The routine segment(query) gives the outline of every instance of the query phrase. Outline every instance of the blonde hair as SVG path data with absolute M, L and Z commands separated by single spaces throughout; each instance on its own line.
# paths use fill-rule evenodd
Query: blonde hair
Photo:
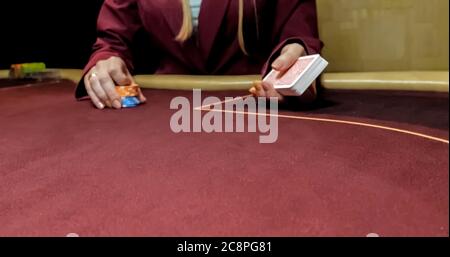
M 182 5 L 183 16 L 182 25 L 180 30 L 176 38 L 177 42 L 184 42 L 189 39 L 192 35 L 193 31 L 192 17 L 192 13 L 190 8 L 190 4 L 189 0 L 180 0 Z M 243 28 L 244 22 L 244 0 L 239 0 L 239 9 L 238 14 L 239 18 L 238 23 L 238 31 L 237 36 L 240 48 L 244 54 L 248 55 L 248 52 L 246 51 L 245 44 Z

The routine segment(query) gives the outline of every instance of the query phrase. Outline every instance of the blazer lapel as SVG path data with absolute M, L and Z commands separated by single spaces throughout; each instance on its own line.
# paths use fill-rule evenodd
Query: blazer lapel
M 203 0 L 200 11 L 199 22 L 199 28 L 198 33 L 200 44 L 201 51 L 204 58 L 206 60 L 210 53 L 213 47 L 214 42 L 216 38 L 230 2 L 232 0 Z
M 153 0 L 153 4 L 159 8 L 160 8 L 163 15 L 170 29 L 172 35 L 175 41 L 175 38 L 178 34 L 181 28 L 183 15 L 180 0 Z

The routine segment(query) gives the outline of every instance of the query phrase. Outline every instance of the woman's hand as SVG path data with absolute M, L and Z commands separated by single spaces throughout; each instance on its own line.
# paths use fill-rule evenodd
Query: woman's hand
M 282 102 L 284 99 L 282 95 L 278 93 L 274 87 L 269 83 L 262 81 L 253 81 L 253 86 L 250 90 L 250 92 L 253 96 L 258 97 L 273 98 L 277 98 L 279 102 Z
M 306 51 L 302 45 L 295 43 L 284 46 L 282 50 L 280 55 L 272 64 L 272 68 L 282 73 L 286 71 L 301 57 L 306 55 Z M 264 82 L 260 81 L 255 81 L 250 91 L 255 97 L 268 97 L 266 98 L 275 97 L 280 101 L 284 101 L 283 96 L 277 92 L 273 85 L 269 83 Z M 315 94 L 316 90 L 316 83 L 314 82 L 311 86 L 309 90 L 304 94 L 309 96 L 311 93 Z
M 84 80 L 86 90 L 94 105 L 99 109 L 104 109 L 105 107 L 119 109 L 121 108 L 121 98 L 115 90 L 115 85 L 123 86 L 127 86 L 134 83 L 134 80 L 127 68 L 125 63 L 120 57 L 110 57 L 109 59 L 100 61 L 85 75 Z M 138 99 L 142 102 L 147 101 L 141 91 Z

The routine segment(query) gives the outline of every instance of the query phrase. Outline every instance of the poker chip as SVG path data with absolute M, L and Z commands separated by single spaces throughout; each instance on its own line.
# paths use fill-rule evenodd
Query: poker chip
M 37 62 L 35 63 L 27 63 L 15 64 L 11 65 L 9 75 L 10 78 L 15 79 L 27 78 L 35 76 L 39 77 L 38 75 L 44 74 L 48 73 L 45 63 Z
M 115 88 L 121 99 L 122 108 L 130 108 L 137 107 L 140 103 L 139 98 L 138 100 L 139 92 L 139 85 L 135 84 L 131 84 L 133 85 L 125 86 L 116 86 Z
M 134 97 L 139 95 L 139 86 L 135 84 L 128 86 L 116 86 L 115 88 L 117 93 L 122 97 Z
M 138 98 L 133 96 L 134 97 L 122 97 L 122 107 L 125 108 L 130 108 L 137 107 L 140 103 L 139 99 Z

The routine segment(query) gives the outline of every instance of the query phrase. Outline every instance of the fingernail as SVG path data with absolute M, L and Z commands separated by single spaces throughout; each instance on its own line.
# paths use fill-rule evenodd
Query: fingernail
M 104 109 L 104 107 L 105 107 L 103 103 L 99 102 L 98 101 L 97 105 L 99 109 Z
M 277 61 L 276 61 L 272 64 L 272 68 L 277 70 L 281 68 L 280 65 L 281 64 Z
M 118 100 L 114 100 L 113 103 L 113 107 L 117 109 L 120 109 L 122 107 L 120 102 Z
M 256 89 L 253 87 L 248 91 L 253 94 L 256 92 Z
M 131 83 L 132 82 L 128 79 L 126 79 L 122 81 L 121 84 L 123 86 L 129 86 Z

